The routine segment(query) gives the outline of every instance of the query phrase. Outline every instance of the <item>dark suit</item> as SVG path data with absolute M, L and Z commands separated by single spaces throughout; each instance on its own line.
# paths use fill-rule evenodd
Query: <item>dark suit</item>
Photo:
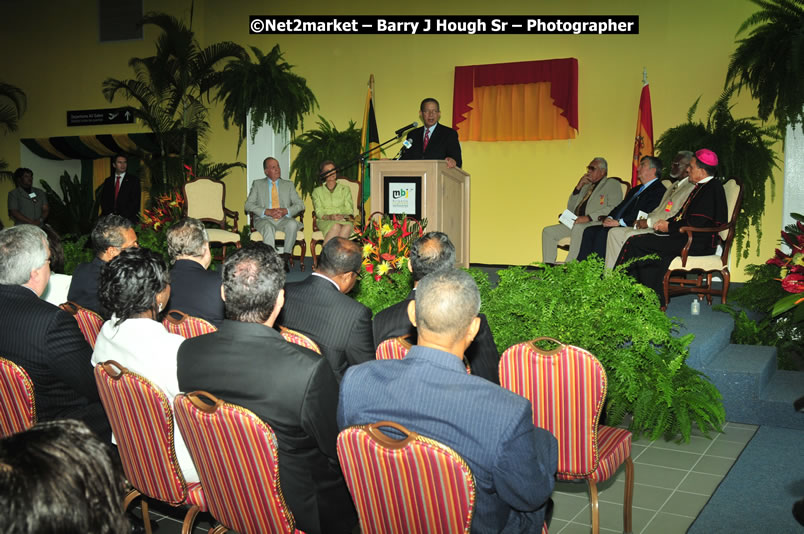
M 27 372 L 33 383 L 38 421 L 46 421 L 70 418 L 82 420 L 97 434 L 105 440 L 111 440 L 111 430 L 99 397 L 95 382 L 91 362 L 92 350 L 79 330 L 77 322 L 70 314 L 47 302 L 39 299 L 29 288 L 18 285 L 0 285 L 0 356 L 10 360 L 19 365 Z
M 139 216 L 141 204 L 141 187 L 139 178 L 127 172 L 122 179 L 116 202 L 115 201 L 115 187 L 116 175 L 114 174 L 105 180 L 103 186 L 101 193 L 101 216 L 114 213 L 122 216 L 130 220 L 134 224 L 139 223 Z
M 338 407 L 339 428 L 388 420 L 442 443 L 455 450 L 471 468 L 477 489 L 472 533 L 507 532 L 539 533 L 545 518 L 545 504 L 553 490 L 557 465 L 557 440 L 547 431 L 533 426 L 531 404 L 526 399 L 477 377 L 467 375 L 461 361 L 452 354 L 415 345 L 404 359 L 371 362 L 349 369 L 342 382 Z
M 272 427 L 278 441 L 280 482 L 283 494 L 297 522 L 297 528 L 311 533 L 326 532 L 350 532 L 356 523 L 356 514 L 338 464 L 336 446 L 337 435 L 336 412 L 338 385 L 328 364 L 318 354 L 287 342 L 273 329 L 260 324 L 225 320 L 217 332 L 185 340 L 179 348 L 177 366 L 179 388 L 185 392 L 204 390 L 223 400 L 250 410 Z
M 170 272 L 171 284 L 171 295 L 167 306 L 168 310 L 176 309 L 189 315 L 204 319 L 219 327 L 224 320 L 224 303 L 221 297 L 221 287 L 222 281 L 220 272 L 206 270 L 201 264 L 192 260 L 177 260 Z
M 98 313 L 105 317 L 109 317 L 101 305 L 98 294 L 100 273 L 102 268 L 106 263 L 96 256 L 91 262 L 79 264 L 74 271 L 67 296 L 68 300 L 76 303 L 85 308 L 89 309 Z
M 319 346 L 323 355 L 330 363 L 339 382 L 348 366 L 375 359 L 375 349 L 372 332 L 371 312 L 368 308 L 351 298 L 341 293 L 330 280 L 316 275 L 312 275 L 303 281 L 285 285 L 285 303 L 277 320 L 277 324 L 300 332 L 313 339 Z
M 641 187 L 632 187 L 622 202 L 612 209 L 608 216 L 618 220 L 622 219 L 626 227 L 633 226 L 640 211 L 650 213 L 657 207 L 662 199 L 666 189 L 659 179 L 656 179 L 640 192 Z M 608 233 L 613 227 L 606 227 L 601 225 L 591 226 L 584 230 L 580 249 L 577 258 L 578 262 L 584 259 L 594 252 L 601 258 L 605 258 Z
M 400 159 L 404 160 L 419 160 L 423 159 L 434 160 L 440 160 L 449 157 L 455 159 L 457 167 L 462 167 L 462 154 L 457 132 L 451 128 L 443 125 L 439 123 L 432 132 L 426 150 L 423 149 L 424 127 L 419 127 L 408 133 L 407 138 L 411 140 L 413 144 L 410 149 L 407 149 Z
M 481 321 L 479 330 L 474 340 L 465 353 L 465 357 L 470 365 L 472 374 L 482 377 L 494 383 L 499 385 L 499 372 L 498 368 L 500 356 L 498 352 L 487 320 L 484 314 L 479 314 Z M 376 315 L 373 320 L 373 327 L 375 346 L 388 339 L 400 336 L 409 335 L 408 339 L 412 344 L 416 344 L 417 338 L 417 330 L 410 322 L 407 311 L 409 302 L 415 299 L 415 290 L 412 290 L 406 299 L 383 310 Z
M 690 226 L 702 228 L 719 226 L 726 223 L 728 217 L 726 199 L 722 183 L 714 178 L 704 184 L 697 184 L 678 213 L 668 221 L 668 234 L 652 233 L 636 235 L 628 239 L 624 245 L 617 261 L 618 265 L 628 260 L 655 253 L 659 255 L 659 259 L 636 262 L 629 267 L 629 273 L 641 283 L 657 293 L 661 305 L 665 305 L 663 291 L 663 277 L 675 257 L 679 256 L 688 239 L 686 234 L 678 232 L 682 226 Z M 717 233 L 696 233 L 690 247 L 690 255 L 708 255 L 714 253 L 721 239 Z

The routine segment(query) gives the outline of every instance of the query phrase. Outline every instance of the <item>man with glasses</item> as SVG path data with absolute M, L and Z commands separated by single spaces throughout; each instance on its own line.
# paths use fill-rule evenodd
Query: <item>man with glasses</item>
M 413 145 L 403 153 L 401 160 L 413 160 L 430 159 L 435 160 L 444 159 L 449 168 L 462 167 L 462 154 L 457 132 L 453 129 L 438 123 L 441 115 L 439 102 L 433 98 L 425 98 L 420 105 L 420 117 L 424 125 L 411 131 L 407 137 Z
M 79 330 L 77 322 L 70 314 L 39 298 L 47 286 L 50 276 L 49 249 L 45 232 L 34 225 L 20 225 L 0 231 L 0 355 L 22 367 L 32 380 L 36 399 L 37 420 L 42 421 L 65 419 L 78 419 L 83 421 L 102 439 L 111 440 L 111 431 L 97 391 L 90 361 L 92 350 Z
M 336 236 L 323 247 L 316 271 L 304 281 L 287 284 L 285 288 L 285 304 L 276 323 L 304 334 L 316 342 L 331 365 L 339 382 L 349 366 L 375 359 L 372 329 L 371 310 L 348 296 L 357 281 L 362 263 L 361 250 L 357 243 Z
M 552 264 L 556 263 L 558 242 L 570 236 L 570 248 L 566 262 L 572 261 L 577 257 L 580 247 L 584 230 L 591 225 L 600 224 L 599 219 L 607 215 L 624 198 L 620 182 L 616 179 L 607 177 L 607 161 L 601 157 L 595 157 L 586 168 L 586 173 L 582 176 L 569 197 L 567 204 L 567 210 L 577 216 L 571 229 L 562 223 L 545 227 L 542 233 L 542 257 L 544 263 Z
M 101 268 L 106 263 L 118 255 L 122 250 L 132 247 L 138 247 L 137 237 L 130 220 L 120 215 L 110 214 L 100 218 L 93 229 L 91 236 L 94 251 L 96 255 L 91 262 L 78 265 L 75 269 L 68 294 L 68 300 L 98 313 L 107 318 L 105 310 L 101 307 L 98 295 L 98 287 Z

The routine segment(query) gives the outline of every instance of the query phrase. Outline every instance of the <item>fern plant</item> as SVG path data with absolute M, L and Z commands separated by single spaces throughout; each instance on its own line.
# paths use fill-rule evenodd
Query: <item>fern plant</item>
M 706 147 L 716 152 L 719 160 L 718 175 L 724 178 L 738 177 L 743 183 L 743 197 L 741 210 L 736 223 L 736 256 L 738 265 L 741 258 L 748 257 L 753 232 L 756 242 L 756 253 L 759 254 L 762 231 L 761 224 L 765 209 L 765 193 L 768 180 L 774 186 L 773 169 L 778 168 L 776 155 L 772 147 L 780 138 L 777 128 L 759 126 L 754 118 L 735 119 L 731 112 L 730 100 L 735 90 L 731 89 L 724 92 L 708 111 L 706 122 L 692 122 L 701 97 L 695 101 L 688 111 L 685 122 L 664 132 L 655 144 L 665 163 L 665 168 L 669 169 L 671 160 L 680 150 L 696 150 Z
M 588 350 L 598 358 L 606 369 L 608 378 L 607 415 L 609 424 L 619 424 L 627 413 L 634 415 L 629 429 L 636 435 L 647 434 L 652 440 L 662 436 L 681 436 L 682 440 L 689 441 L 693 423 L 704 433 L 721 428 L 725 418 L 720 392 L 700 373 L 685 364 L 693 334 L 680 337 L 673 334 L 676 325 L 660 311 L 655 293 L 634 281 L 621 266 L 611 270 L 605 269 L 603 261 L 594 256 L 586 261 L 534 271 L 523 267 L 512 267 L 499 271 L 499 283 L 492 289 L 484 272 L 470 268 L 482 294 L 482 312 L 486 314 L 500 352 L 517 343 L 538 337 L 547 336 Z
M 323 117 L 319 115 L 318 129 L 309 130 L 290 142 L 300 149 L 291 166 L 290 173 L 298 189 L 304 197 L 309 196 L 316 187 L 322 183 L 319 179 L 319 165 L 326 160 L 333 160 L 337 165 L 350 161 L 361 153 L 361 130 L 357 129 L 354 121 L 350 121 L 346 129 L 341 132 L 336 128 L 334 122 L 329 122 Z M 357 179 L 358 168 L 356 160 L 350 167 L 342 169 L 339 174 L 354 180 Z

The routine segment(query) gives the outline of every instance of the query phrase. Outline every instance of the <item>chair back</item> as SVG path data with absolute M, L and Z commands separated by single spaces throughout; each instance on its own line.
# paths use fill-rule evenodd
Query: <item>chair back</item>
M 243 534 L 278 533 L 294 533 L 294 518 L 284 500 L 280 487 L 277 440 L 272 429 L 252 412 L 242 407 L 223 402 L 207 392 L 199 391 L 175 396 L 174 405 L 178 425 L 199 473 L 211 515 L 225 526 Z
M 36 423 L 35 396 L 32 382 L 24 369 L 11 361 L 0 357 L 0 397 L 2 401 L 0 405 L 0 439 L 28 429 Z
M 500 358 L 499 369 L 501 386 L 528 399 L 532 405 L 534 425 L 550 431 L 558 440 L 558 474 L 585 475 L 597 470 L 599 458 L 597 443 L 598 422 L 606 394 L 607 378 L 602 365 L 592 354 L 581 348 L 563 344 L 550 338 L 539 338 L 509 347 Z M 539 348 L 534 344 L 546 340 L 559 344 L 555 350 L 547 351 Z
M 622 198 L 626 198 L 625 197 L 630 189 L 631 188 L 630 183 L 618 177 L 610 176 L 610 179 L 618 181 L 620 184 L 622 192 Z
M 400 359 L 404 358 L 411 347 L 411 343 L 407 341 L 408 335 L 388 339 L 379 344 L 376 351 L 376 360 L 389 359 Z
M 126 478 L 135 488 L 145 495 L 171 504 L 175 506 L 184 503 L 187 497 L 187 487 L 176 458 L 174 446 L 174 430 L 172 410 L 164 393 L 147 379 L 128 370 L 117 362 L 111 360 L 96 366 L 94 372 L 99 394 L 116 440 Z
M 723 185 L 726 199 L 728 218 L 729 223 L 736 224 L 736 219 L 742 202 L 743 194 L 743 187 L 741 182 L 734 178 L 728 181 Z M 733 226 L 720 232 L 719 235 L 724 243 L 731 243 L 731 239 L 735 232 L 735 227 Z
M 371 534 L 413 532 L 470 532 L 476 492 L 473 476 L 466 462 L 452 449 L 434 440 L 416 434 L 395 423 L 386 421 L 364 426 L 349 427 L 340 432 L 337 442 L 338 457 L 348 486 L 358 512 L 362 532 Z M 404 437 L 400 440 L 393 439 L 382 432 L 380 427 L 391 427 Z
M 344 185 L 350 189 L 353 203 L 353 214 L 355 219 L 359 219 L 359 207 L 362 200 L 362 187 L 360 182 L 344 177 L 340 177 L 337 182 Z
M 186 208 L 187 216 L 204 221 L 213 222 L 219 224 L 223 229 L 225 217 L 224 213 L 225 189 L 225 184 L 221 181 L 213 180 L 209 178 L 197 178 L 184 184 L 183 188 L 186 201 Z
M 169 332 L 180 335 L 187 339 L 201 335 L 217 331 L 216 327 L 207 321 L 198 317 L 190 316 L 178 310 L 171 310 L 166 313 L 162 322 L 164 326 Z
M 99 332 L 105 320 L 97 313 L 81 306 L 73 302 L 65 302 L 58 307 L 72 314 L 77 321 L 79 328 L 87 341 L 93 349 L 95 345 Z
M 307 336 L 297 331 L 280 326 L 280 333 L 286 341 L 296 344 L 314 351 L 319 354 L 322 354 L 318 345 L 311 339 Z

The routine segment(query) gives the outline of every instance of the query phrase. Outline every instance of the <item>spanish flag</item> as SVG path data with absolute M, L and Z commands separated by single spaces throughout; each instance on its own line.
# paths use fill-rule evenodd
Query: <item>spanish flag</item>
M 380 159 L 379 136 L 374 112 L 373 97 L 373 74 L 369 83 L 364 110 L 364 115 L 362 129 L 361 143 L 363 152 L 371 151 L 367 158 L 360 168 L 360 181 L 363 185 L 363 196 L 362 201 L 364 205 L 370 197 L 370 172 L 368 162 L 369 159 Z
M 646 82 L 642 89 L 639 106 L 633 154 L 632 169 L 632 178 L 631 182 L 632 188 L 638 184 L 638 167 L 643 156 L 654 156 L 653 131 L 651 104 L 649 86 Z

